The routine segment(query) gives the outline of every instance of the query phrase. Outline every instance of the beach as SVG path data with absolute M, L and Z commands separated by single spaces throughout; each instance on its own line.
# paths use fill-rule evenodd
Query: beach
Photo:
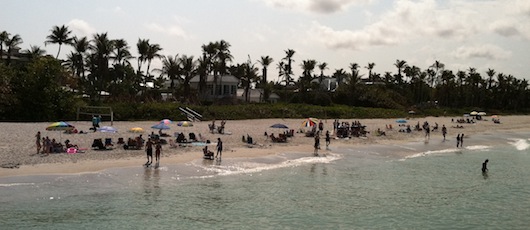
M 133 138 L 141 134 L 146 139 L 151 132 L 158 133 L 158 130 L 150 128 L 159 121 L 124 122 L 120 121 L 113 122 L 112 126 L 118 129 L 117 133 L 94 132 L 90 130 L 91 122 L 87 121 L 71 121 L 70 123 L 87 134 L 67 134 L 60 131 L 46 131 L 45 128 L 52 122 L 28 123 L 0 123 L 0 127 L 3 131 L 0 136 L 3 141 L 0 145 L 0 165 L 18 165 L 18 168 L 0 168 L 0 177 L 26 175 L 63 174 L 94 172 L 112 168 L 133 167 L 139 167 L 146 162 L 145 150 L 124 150 L 121 145 L 116 144 L 118 138 Z M 194 122 L 192 127 L 180 127 L 174 123 L 168 125 L 172 128 L 164 131 L 172 136 L 176 132 L 183 132 L 186 136 L 190 133 L 200 134 L 203 139 L 211 141 L 210 150 L 214 151 L 217 138 L 221 138 L 224 144 L 223 159 L 232 158 L 253 158 L 284 153 L 306 153 L 310 156 L 313 152 L 314 139 L 300 132 L 309 129 L 301 126 L 304 119 L 260 119 L 258 120 L 232 120 L 226 121 L 225 134 L 210 133 L 208 126 L 212 121 Z M 530 130 L 530 116 L 502 116 L 500 125 L 493 122 L 488 118 L 471 123 L 455 123 L 460 117 L 408 117 L 406 125 L 414 126 L 419 122 L 421 126 L 426 120 L 432 128 L 437 122 L 439 129 L 430 133 L 432 139 L 440 139 L 442 124 L 448 128 L 447 139 L 456 143 L 455 138 L 458 133 L 465 133 L 465 144 L 471 141 L 474 134 L 494 134 L 500 132 L 522 132 Z M 332 136 L 331 146 L 351 146 L 376 144 L 385 145 L 421 141 L 425 141 L 425 134 L 422 130 L 409 133 L 398 132 L 401 128 L 395 119 L 342 119 L 338 122 L 348 122 L 357 121 L 364 125 L 369 133 L 364 137 L 355 137 L 348 139 L 340 139 Z M 196 146 L 190 145 L 173 148 L 166 144 L 162 148 L 161 165 L 170 165 L 189 162 L 193 160 L 202 158 L 202 146 Z M 84 153 L 69 154 L 65 153 L 36 154 L 35 135 L 39 130 L 44 137 L 54 138 L 58 141 L 63 142 L 67 140 L 85 150 Z M 295 131 L 294 137 L 288 138 L 287 143 L 276 143 L 265 137 L 264 132 L 277 134 L 285 131 L 285 129 L 270 128 L 274 124 L 284 124 Z M 91 149 L 92 141 L 97 138 L 112 138 L 114 145 L 112 150 L 100 151 Z M 324 131 L 329 130 L 333 132 L 333 119 L 323 120 Z M 145 133 L 131 133 L 127 131 L 134 127 L 140 127 L 144 129 Z M 243 142 L 241 138 L 251 136 L 256 144 L 250 145 Z M 321 135 L 321 152 L 329 152 L 325 148 L 324 135 Z M 406 157 L 406 152 L 396 151 L 392 153 L 398 157 Z M 386 135 L 381 137 L 375 134 L 377 129 L 384 131 Z M 100 126 L 111 126 L 110 121 L 104 120 Z M 458 124 L 464 128 L 455 128 Z M 390 124 L 393 129 L 387 129 Z

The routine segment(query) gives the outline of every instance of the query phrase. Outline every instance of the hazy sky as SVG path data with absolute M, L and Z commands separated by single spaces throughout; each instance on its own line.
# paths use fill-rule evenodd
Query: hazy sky
M 177 0 L 22 0 L 2 0 L 0 12 L 0 31 L 5 30 L 12 34 L 19 34 L 23 40 L 22 49 L 27 49 L 32 45 L 37 45 L 55 56 L 58 46 L 53 44 L 43 45 L 52 27 L 66 25 L 79 37 L 107 32 L 110 39 L 124 39 L 130 44 L 132 55 L 137 56 L 136 43 L 140 37 L 161 45 L 163 55 L 184 55 L 200 57 L 202 44 L 223 40 L 230 42 L 234 63 L 242 63 L 250 58 L 254 63 L 262 56 L 271 56 L 275 61 L 268 69 L 273 81 L 277 79 L 276 63 L 285 57 L 285 50 L 292 49 L 296 52 L 294 56 L 295 75 L 301 74 L 300 64 L 303 60 L 314 59 L 319 63 L 326 62 L 330 68 L 324 72 L 330 76 L 336 69 L 343 69 L 349 72 L 348 65 L 354 62 L 365 68 L 370 61 L 376 63 L 374 71 L 383 75 L 386 71 L 396 72 L 394 65 L 397 58 L 425 70 L 437 60 L 445 64 L 447 70 L 466 70 L 473 67 L 485 77 L 488 68 L 520 78 L 530 78 L 530 0 L 415 0 Z M 72 50 L 66 46 L 60 53 L 63 58 Z M 360 72 L 366 76 L 367 70 L 363 67 Z

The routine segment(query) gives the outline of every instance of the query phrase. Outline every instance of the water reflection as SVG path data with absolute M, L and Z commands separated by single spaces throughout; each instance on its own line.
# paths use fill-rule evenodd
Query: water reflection
M 160 178 L 161 178 L 159 169 L 154 169 L 150 167 L 145 167 L 144 170 L 143 190 L 144 190 L 143 194 L 144 198 L 149 204 L 154 202 L 155 201 L 159 200 L 161 193 Z

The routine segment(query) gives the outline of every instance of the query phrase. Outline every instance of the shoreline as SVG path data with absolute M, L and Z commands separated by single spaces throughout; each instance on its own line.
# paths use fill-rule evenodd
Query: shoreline
M 20 163 L 20 168 L 0 168 L 0 177 L 94 173 L 108 169 L 119 168 L 140 167 L 146 161 L 144 150 L 125 150 L 117 148 L 109 151 L 97 151 L 89 149 L 84 153 L 70 154 L 63 153 L 42 157 L 35 154 L 36 150 L 34 136 L 37 131 L 41 131 L 43 137 L 48 136 L 64 140 L 68 139 L 82 148 L 90 147 L 92 140 L 96 138 L 111 137 L 116 141 L 120 136 L 125 138 L 139 135 L 122 131 L 132 127 L 142 127 L 147 131 L 153 131 L 148 128 L 157 121 L 146 121 L 144 122 L 115 122 L 114 127 L 118 127 L 119 133 L 113 134 L 99 132 L 84 134 L 61 134 L 60 132 L 44 131 L 47 123 L 0 123 L 0 128 L 6 131 L 0 135 L 6 142 L 0 145 L 0 163 Z M 240 158 L 254 158 L 285 153 L 306 153 L 310 157 L 313 153 L 314 138 L 307 137 L 302 133 L 298 133 L 286 143 L 274 143 L 264 137 L 264 132 L 270 133 L 282 131 L 270 128 L 271 124 L 280 123 L 285 124 L 297 132 L 303 119 L 260 119 L 251 120 L 227 121 L 226 129 L 231 135 L 212 134 L 208 132 L 208 126 L 211 122 L 196 122 L 194 126 L 182 128 L 172 124 L 171 134 L 176 131 L 187 133 L 192 132 L 202 134 L 206 139 L 215 140 L 220 137 L 224 143 L 223 159 Z M 370 132 L 366 137 L 346 139 L 331 139 L 331 147 L 336 148 L 377 145 L 398 145 L 413 142 L 420 142 L 424 140 L 424 133 L 420 131 L 414 131 L 410 133 L 402 133 L 397 130 L 398 126 L 394 119 L 341 119 L 348 122 L 358 121 L 367 126 L 366 130 Z M 464 129 L 450 128 L 458 123 L 451 123 L 451 119 L 457 117 L 440 117 L 410 118 L 407 123 L 413 126 L 418 122 L 428 121 L 431 125 L 438 123 L 440 127 L 444 124 L 448 129 L 447 140 L 454 142 L 457 133 L 465 133 L 469 141 L 474 134 L 493 134 L 497 132 L 521 132 L 530 131 L 530 116 L 503 116 L 500 124 L 495 124 L 490 120 L 484 120 L 471 124 L 463 123 Z M 201 147 L 183 147 L 174 149 L 164 144 L 161 159 L 161 165 L 168 166 L 187 163 L 202 158 Z M 257 143 L 250 148 L 242 142 L 242 137 L 250 134 Z M 88 121 L 72 122 L 79 130 L 87 130 L 90 125 Z M 324 130 L 332 130 L 333 119 L 324 120 Z M 441 131 L 431 132 L 431 138 L 441 139 Z M 375 132 L 378 128 L 386 132 L 386 136 L 376 136 Z M 322 151 L 326 151 L 324 137 L 321 138 Z M 389 124 L 395 126 L 391 131 L 384 128 Z M 397 157 L 405 157 L 405 155 L 394 153 L 388 154 Z M 150 134 L 146 132 L 144 136 Z

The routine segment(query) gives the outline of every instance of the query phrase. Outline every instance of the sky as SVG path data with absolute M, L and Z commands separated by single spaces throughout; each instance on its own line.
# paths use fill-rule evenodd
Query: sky
M 200 57 L 202 45 L 222 40 L 229 42 L 234 64 L 250 61 L 261 67 L 257 61 L 263 56 L 270 56 L 275 60 L 269 67 L 269 80 L 277 80 L 277 63 L 286 56 L 285 50 L 294 49 L 294 72 L 297 77 L 302 73 L 300 65 L 304 60 L 315 60 L 319 63 L 328 63 L 325 75 L 332 75 L 338 68 L 349 72 L 349 63 L 357 63 L 361 66 L 360 73 L 366 77 L 368 63 L 376 63 L 372 71 L 383 75 L 388 71 L 396 74 L 395 60 L 403 60 L 424 70 L 438 60 L 454 72 L 474 68 L 485 78 L 487 69 L 493 69 L 498 73 L 510 74 L 519 79 L 530 78 L 530 0 L 319 0 L 89 0 L 7 0 L 2 2 L 0 12 L 0 31 L 6 31 L 11 34 L 19 34 L 23 40 L 22 49 L 29 49 L 31 44 L 39 46 L 53 56 L 57 53 L 58 45 L 44 43 L 53 26 L 67 25 L 75 36 L 92 38 L 94 34 L 107 32 L 110 39 L 126 39 L 133 56 L 138 56 L 136 45 L 138 39 L 146 39 L 161 46 L 161 55 L 183 55 Z M 63 46 L 59 58 L 63 58 L 73 49 Z M 151 68 L 160 68 L 160 61 L 154 61 Z M 134 68 L 137 61 L 132 61 Z

